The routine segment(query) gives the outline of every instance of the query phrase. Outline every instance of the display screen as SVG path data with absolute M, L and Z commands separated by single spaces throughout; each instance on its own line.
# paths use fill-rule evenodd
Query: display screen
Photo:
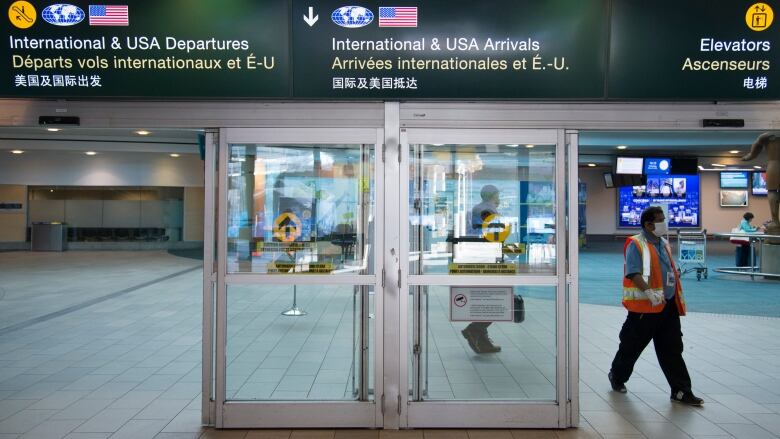
M 749 185 L 748 184 L 748 175 L 749 175 L 747 171 L 724 171 L 720 173 L 720 188 L 725 189 L 747 189 Z
M 647 177 L 647 185 L 620 187 L 618 193 L 619 227 L 641 227 L 640 220 L 642 211 L 650 205 L 666 204 L 668 208 L 668 222 L 670 228 L 692 227 L 690 228 L 700 227 L 700 188 L 698 175 L 670 175 L 661 177 Z
M 616 174 L 642 174 L 643 170 L 643 158 L 639 157 L 617 157 Z
M 671 158 L 644 158 L 644 174 L 649 175 L 667 175 L 670 173 L 671 163 Z
M 767 195 L 767 189 L 766 172 L 754 172 L 752 176 L 752 195 Z
M 744 207 L 748 206 L 748 190 L 720 190 L 720 203 L 721 207 Z

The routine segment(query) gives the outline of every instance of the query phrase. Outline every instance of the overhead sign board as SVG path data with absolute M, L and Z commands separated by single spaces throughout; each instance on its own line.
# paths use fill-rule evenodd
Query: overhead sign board
M 227 99 L 530 99 L 539 100 L 744 99 L 751 100 L 780 99 L 772 62 L 776 59 L 777 25 L 774 15 L 780 5 L 757 1 L 659 0 L 496 0 L 485 2 L 454 0 L 399 1 L 388 4 L 373 0 L 362 2 L 283 0 L 235 0 L 188 2 L 124 0 L 120 3 L 95 5 L 83 0 L 65 2 L 9 1 L 0 71 L 0 97 L 48 98 Z
M 610 57 L 607 96 L 614 99 L 780 99 L 780 78 L 778 74 L 779 26 L 773 15 L 780 10 L 780 3 L 749 0 L 733 0 L 718 2 L 707 0 L 622 0 L 612 2 Z
M 599 99 L 604 96 L 605 48 L 607 41 L 607 1 L 556 0 L 536 1 L 496 0 L 484 2 L 441 0 L 412 1 L 404 0 L 390 3 L 373 0 L 361 2 L 359 7 L 344 7 L 345 3 L 335 0 L 317 1 L 321 23 L 311 26 L 303 20 L 293 20 L 293 54 L 295 95 L 329 98 L 552 98 L 582 98 Z M 312 2 L 293 0 L 294 17 L 303 13 Z
M 82 0 L 67 3 L 15 1 L 9 6 L 8 19 L 4 21 L 5 34 L 0 95 L 27 97 L 111 97 L 156 98 L 162 97 L 207 98 L 290 97 L 289 30 L 289 9 L 287 1 L 243 1 L 237 0 L 197 2 L 149 1 L 129 0 L 117 5 L 97 5 Z

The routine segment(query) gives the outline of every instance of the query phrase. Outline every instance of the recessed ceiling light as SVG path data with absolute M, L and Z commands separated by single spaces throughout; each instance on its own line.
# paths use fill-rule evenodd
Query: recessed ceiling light
M 726 167 L 726 165 L 717 163 L 713 163 L 712 166 L 717 167 Z
M 433 144 L 433 146 L 442 146 L 445 144 Z
M 180 154 L 176 153 L 172 153 L 171 152 L 170 157 L 174 157 L 175 158 L 180 157 Z
M 55 191 L 52 189 L 50 189 L 50 192 L 52 193 Z
M 762 167 L 760 166 L 754 166 L 754 169 L 762 169 Z
M 732 151 L 728 151 L 732 154 L 738 154 L 741 152 L 738 150 L 730 150 Z
M 58 132 L 62 130 L 59 128 L 47 128 L 47 131 L 52 132 Z
M 598 166 L 594 163 L 590 163 L 589 162 L 588 167 L 595 167 Z
M 531 144 L 526 144 L 525 147 L 531 149 L 529 148 L 534 148 L 535 145 Z
M 11 153 L 14 154 L 22 154 L 25 152 L 22 150 L 11 150 Z
M 518 144 L 507 144 L 508 147 L 517 147 L 520 145 Z
M 146 130 L 140 130 L 136 131 L 136 134 L 143 136 L 145 136 L 151 134 L 151 132 Z
M 95 151 L 88 151 L 84 153 L 89 156 L 93 156 L 97 154 Z
M 622 150 L 628 149 L 626 145 L 619 145 L 618 144 L 617 149 Z

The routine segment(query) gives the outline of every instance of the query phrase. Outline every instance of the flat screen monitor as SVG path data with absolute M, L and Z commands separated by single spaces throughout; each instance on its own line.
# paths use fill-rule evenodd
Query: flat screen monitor
M 744 207 L 748 206 L 748 190 L 720 190 L 720 203 L 721 207 Z
M 616 174 L 630 174 L 641 175 L 643 171 L 643 158 L 639 157 L 618 157 L 616 164 Z
M 753 172 L 752 179 L 752 193 L 754 196 L 759 195 L 767 195 L 767 189 L 766 172 Z
M 671 158 L 660 158 L 654 157 L 652 158 L 648 157 L 644 159 L 644 165 L 643 169 L 645 175 L 666 175 L 670 174 L 671 168 Z
M 613 174 L 610 172 L 604 172 L 603 175 L 605 186 L 607 188 L 614 188 Z
M 698 175 L 672 175 L 665 176 L 648 176 L 646 185 L 620 187 L 618 193 L 618 223 L 619 227 L 640 227 L 641 212 L 651 205 L 667 204 L 669 228 L 697 228 L 701 226 L 700 203 L 700 181 Z
M 698 158 L 682 157 L 675 157 L 671 159 L 671 173 L 678 175 L 694 175 L 698 174 Z
M 720 174 L 720 189 L 748 189 L 749 185 L 749 173 L 746 171 L 721 171 Z

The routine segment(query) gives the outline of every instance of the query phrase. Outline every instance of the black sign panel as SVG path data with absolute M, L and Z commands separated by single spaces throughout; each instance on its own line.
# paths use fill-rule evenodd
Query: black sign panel
M 319 21 L 313 24 L 298 18 L 308 15 L 312 1 L 293 0 L 294 95 L 333 98 L 477 98 L 600 99 L 604 97 L 604 73 L 608 5 L 606 1 L 560 0 L 531 1 L 501 0 L 474 2 L 443 0 L 427 0 L 423 2 L 397 1 L 388 6 L 375 0 L 349 6 L 334 0 L 318 1 L 313 13 L 319 14 Z
M 0 67 L 0 97 L 187 99 L 461 99 L 610 100 L 759 100 L 780 99 L 774 67 L 779 26 L 770 3 L 747 0 L 716 2 L 705 0 L 495 0 L 478 2 L 461 0 L 399 0 L 391 3 L 285 0 L 160 1 L 118 0 L 121 4 L 91 4 L 85 0 L 62 3 L 18 0 L 9 1 Z
M 613 2 L 612 11 L 608 97 L 619 99 L 734 99 L 755 100 L 780 98 L 780 80 L 778 60 L 780 22 L 776 22 L 771 5 L 750 0 L 733 0 L 714 2 L 710 0 L 622 0 Z
M 290 96 L 289 45 L 289 9 L 286 1 L 231 0 L 227 1 L 154 1 L 124 0 L 121 5 L 94 5 L 98 2 L 75 1 L 69 4 L 34 1 L 10 1 L 8 18 L 3 23 L 6 35 L 0 95 L 31 97 L 130 97 L 137 98 L 184 97 L 211 98 L 286 97 Z

